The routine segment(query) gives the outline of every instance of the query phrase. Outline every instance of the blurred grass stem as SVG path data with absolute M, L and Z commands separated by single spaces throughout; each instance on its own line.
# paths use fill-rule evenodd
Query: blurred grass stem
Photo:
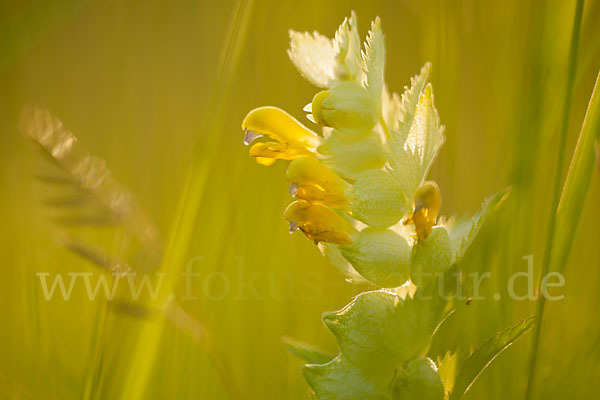
M 557 208 L 560 198 L 563 169 L 569 122 L 576 68 L 577 55 L 583 10 L 584 6 L 584 0 L 578 0 L 576 6 L 573 24 L 568 64 L 567 77 L 567 81 L 562 122 L 561 126 L 553 188 L 545 249 L 542 270 L 539 279 L 538 289 L 540 287 L 541 281 L 545 275 L 549 272 L 550 264 L 550 259 L 554 242 Z M 529 377 L 525 397 L 526 400 L 531 399 L 535 385 L 535 377 L 538 353 L 540 345 L 541 331 L 545 307 L 545 296 L 540 296 L 536 304 L 536 320 L 533 333 L 529 364 Z

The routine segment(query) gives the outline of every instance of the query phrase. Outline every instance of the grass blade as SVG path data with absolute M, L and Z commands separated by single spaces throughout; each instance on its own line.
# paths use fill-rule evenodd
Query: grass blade
M 554 246 L 555 230 L 557 217 L 557 205 L 559 201 L 559 195 L 563 172 L 563 167 L 567 137 L 569 120 L 575 77 L 577 55 L 583 10 L 584 4 L 584 0 L 578 0 L 576 6 L 572 31 L 568 65 L 567 82 L 562 121 L 555 174 L 546 242 L 542 270 L 539 283 L 548 272 L 550 267 L 551 257 L 552 250 Z M 535 382 L 535 373 L 545 304 L 545 297 L 540 296 L 536 305 L 536 321 L 533 334 L 528 373 L 529 377 L 525 395 L 525 399 L 529 400 L 533 393 Z
M 218 143 L 218 135 L 228 98 L 228 91 L 227 83 L 230 82 L 238 61 L 242 42 L 252 6 L 252 0 L 239 0 L 234 7 L 234 11 L 219 68 L 219 72 L 205 129 L 208 137 L 203 149 L 197 145 L 192 166 L 185 185 L 170 233 L 161 268 L 161 272 L 167 273 L 156 302 L 159 307 L 167 304 L 174 282 L 185 262 L 194 228 L 196 224 L 199 206 L 203 198 L 209 167 L 217 153 L 215 149 Z M 137 345 L 129 362 L 127 381 L 119 397 L 129 399 L 141 399 L 146 397 L 145 391 L 151 374 L 155 358 L 158 356 L 164 323 L 152 324 L 146 323 L 139 333 Z M 225 376 L 226 364 L 218 354 L 213 340 L 204 341 L 205 349 L 218 370 L 230 398 L 238 398 L 231 376 Z
M 550 266 L 550 270 L 560 272 L 564 271 L 565 266 L 576 231 L 595 165 L 597 144 L 600 140 L 600 70 L 599 72 L 572 160 L 569 169 L 556 214 L 556 226 Z
M 289 337 L 283 337 L 282 340 L 283 344 L 287 347 L 288 351 L 299 358 L 311 364 L 323 364 L 327 363 L 335 357 L 333 355 L 326 353 L 320 349 L 316 347 Z
M 534 318 L 531 317 L 496 333 L 471 353 L 462 364 L 455 380 L 451 400 L 458 400 L 466 393 L 481 374 L 494 360 L 497 356 L 511 345 L 528 331 L 533 326 Z

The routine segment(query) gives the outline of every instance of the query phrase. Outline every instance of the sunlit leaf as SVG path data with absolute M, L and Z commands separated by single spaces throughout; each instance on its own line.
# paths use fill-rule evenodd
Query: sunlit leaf
M 403 94 L 400 110 L 400 118 L 397 130 L 391 129 L 389 162 L 392 172 L 402 186 L 403 191 L 407 198 L 412 198 L 416 190 L 425 178 L 433 161 L 437 155 L 445 140 L 444 133 L 444 127 L 440 124 L 438 112 L 434 104 L 433 90 L 430 84 L 426 85 L 429 69 L 428 63 L 423 68 L 420 75 L 412 80 L 412 87 Z
M 404 142 L 412 124 L 419 99 L 419 97 L 428 81 L 431 68 L 431 63 L 426 63 L 421 69 L 418 75 L 411 78 L 410 86 L 405 88 L 404 92 L 401 97 L 395 93 L 387 98 L 389 104 L 384 115 L 386 122 L 390 128 L 398 131 L 396 134 L 397 138 L 393 137 L 394 141 Z
M 381 106 L 384 76 L 385 50 L 384 40 L 379 16 L 372 22 L 371 29 L 367 37 L 364 48 L 363 55 L 364 66 L 366 78 L 366 86 L 373 97 L 378 111 L 380 112 Z
M 298 32 L 290 29 L 290 47 L 288 51 L 288 55 L 302 76 L 315 86 L 326 89 L 335 78 L 336 62 L 336 56 L 334 47 L 332 40 L 316 32 L 311 33 L 307 32 Z
M 336 32 L 333 43 L 337 61 L 336 70 L 336 75 L 339 80 L 349 80 L 360 81 L 362 74 L 362 63 L 360 51 L 361 44 L 357 24 L 356 12 L 352 11 L 351 16 L 345 20 Z
M 430 338 L 441 320 L 446 305 L 439 296 L 422 296 L 423 290 L 416 293 L 414 298 L 402 299 L 397 295 L 387 291 L 374 291 L 361 294 L 342 310 L 324 315 L 323 320 L 336 337 L 342 354 L 367 373 L 385 376 L 393 374 L 393 366 L 423 354 L 428 345 Z

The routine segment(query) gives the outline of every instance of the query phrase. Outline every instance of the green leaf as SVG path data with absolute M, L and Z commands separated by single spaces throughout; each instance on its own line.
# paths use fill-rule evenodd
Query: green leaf
M 383 34 L 381 28 L 381 23 L 378 16 L 372 23 L 372 25 L 366 40 L 363 55 L 364 68 L 366 76 L 366 86 L 371 94 L 375 103 L 379 114 L 381 112 L 382 90 L 383 92 L 384 78 L 385 48 Z
M 354 365 L 342 355 L 339 355 L 327 364 L 320 365 L 309 364 L 304 366 L 303 370 L 305 378 L 314 391 L 316 396 L 320 400 L 391 400 L 385 383 L 366 377 L 361 370 Z
M 363 137 L 358 137 L 345 134 L 339 131 L 333 130 L 318 149 L 319 154 L 323 157 L 320 161 L 348 181 L 354 181 L 360 173 L 370 169 L 380 169 L 385 164 L 386 160 L 382 142 L 380 136 L 376 134 L 369 134 Z
M 409 202 L 402 192 L 400 185 L 390 174 L 382 170 L 368 170 L 359 175 L 354 184 L 352 190 L 353 197 L 352 202 L 352 216 L 357 219 L 371 226 L 381 228 L 385 228 L 395 224 L 409 211 Z
M 318 348 L 303 342 L 297 340 L 290 337 L 283 337 L 281 340 L 287 348 L 289 352 L 303 360 L 309 363 L 314 364 L 325 364 L 332 360 L 335 356 L 327 353 Z
M 464 217 L 457 219 L 450 220 L 446 224 L 450 237 L 451 246 L 454 253 L 454 262 L 458 262 L 461 260 L 479 232 L 485 221 L 505 200 L 511 194 L 511 188 L 507 188 L 492 195 L 484 200 L 481 210 L 471 217 Z
M 336 54 L 336 76 L 341 80 L 345 80 L 360 81 L 362 76 L 362 62 L 360 54 L 360 38 L 357 25 L 357 19 L 354 10 L 349 18 L 345 19 L 336 32 L 333 43 Z
M 350 17 L 345 19 L 337 30 L 333 40 L 317 32 L 298 32 L 293 30 L 289 30 L 290 40 L 290 47 L 288 51 L 288 55 L 302 76 L 315 86 L 322 88 L 331 88 L 336 82 L 345 81 L 355 81 L 360 83 L 363 73 L 362 69 L 363 61 L 361 57 L 360 40 L 355 13 L 353 11 Z
M 401 113 L 402 118 L 398 124 L 398 129 L 391 129 L 390 152 L 389 159 L 391 170 L 402 186 L 403 192 L 407 198 L 413 198 L 414 193 L 425 178 L 433 161 L 438 153 L 445 140 L 444 133 L 444 127 L 440 124 L 438 112 L 434 104 L 433 90 L 430 84 L 425 85 L 429 69 L 427 63 L 419 77 L 413 79 L 413 86 L 405 92 L 402 98 Z
M 439 115 L 434 103 L 434 98 L 432 86 L 428 83 L 425 87 L 419 99 L 417 106 L 414 120 L 412 124 L 405 144 L 409 150 L 419 156 L 419 176 L 421 180 L 425 178 L 434 159 L 437 155 L 445 140 L 444 133 L 444 128 L 440 123 Z
M 424 296 L 425 291 L 418 289 L 413 298 L 403 299 L 390 291 L 373 291 L 360 294 L 348 305 L 338 312 L 326 313 L 323 318 L 324 323 L 335 334 L 342 354 L 367 374 L 392 379 L 395 366 L 424 354 L 428 346 L 431 337 L 442 318 L 446 303 L 437 295 Z
M 361 231 L 358 238 L 352 245 L 341 247 L 342 254 L 360 274 L 375 285 L 388 288 L 397 287 L 405 283 L 409 277 L 410 248 L 405 238 L 388 229 L 366 228 Z
M 392 121 L 387 122 L 391 127 L 396 123 L 398 123 L 397 133 L 399 141 L 403 144 L 407 137 L 415 116 L 416 108 L 421 94 L 429 78 L 431 67 L 431 65 L 428 61 L 421 69 L 419 75 L 415 76 L 411 78 L 411 86 L 406 88 L 400 99 L 398 99 L 397 95 L 393 96 L 394 102 L 396 106 L 391 108 L 396 112 L 388 116 Z
M 533 326 L 534 318 L 531 317 L 514 325 L 496 333 L 471 353 L 461 365 L 454 385 L 454 390 L 451 396 L 451 400 L 455 400 L 459 399 L 470 389 L 472 385 L 481 374 L 497 356 L 527 332 Z
M 288 55 L 302 76 L 315 86 L 322 88 L 327 88 L 336 77 L 336 54 L 332 40 L 316 32 L 311 33 L 307 32 L 298 32 L 290 29 L 289 33 L 290 39 L 290 47 L 288 50 Z
M 430 358 L 422 357 L 417 359 L 410 361 L 400 373 L 398 377 L 394 379 L 392 384 L 393 400 L 443 400 L 445 391 L 436 366 Z

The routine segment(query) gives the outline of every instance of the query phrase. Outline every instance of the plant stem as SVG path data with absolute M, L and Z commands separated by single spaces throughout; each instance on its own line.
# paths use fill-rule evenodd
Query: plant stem
M 577 0 L 573 24 L 569 56 L 567 75 L 567 82 L 565 98 L 563 110 L 563 115 L 558 149 L 556 169 L 553 186 L 553 192 L 551 202 L 549 220 L 542 269 L 539 279 L 538 289 L 540 288 L 543 277 L 549 272 L 550 258 L 553 246 L 556 220 L 556 213 L 560 197 L 563 168 L 573 91 L 575 76 L 577 54 L 584 3 L 584 0 Z M 542 294 L 538 299 L 536 305 L 536 317 L 532 339 L 528 376 L 529 376 L 525 397 L 526 400 L 531 399 L 535 385 L 535 377 L 538 353 L 540 345 L 541 335 L 541 330 L 545 308 L 545 298 Z

